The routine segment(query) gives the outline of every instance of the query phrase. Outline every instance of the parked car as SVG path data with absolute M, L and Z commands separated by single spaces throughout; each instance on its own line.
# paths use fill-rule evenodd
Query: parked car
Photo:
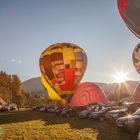
M 1 108 L 0 107 L 0 112 L 9 112 L 10 110 L 10 108 L 6 106 L 5 106 Z
M 55 111 L 56 115 L 61 115 L 61 112 L 67 109 L 65 108 L 67 107 L 63 107 L 61 108 L 60 108 Z
M 43 107 L 45 106 L 35 106 L 31 108 L 33 109 L 31 110 L 38 111 Z
M 88 117 L 90 113 L 94 111 L 95 108 L 90 109 L 84 110 L 78 113 L 78 115 L 80 118 L 84 118 L 83 119 Z
M 54 113 L 59 114 L 57 113 L 61 111 L 59 110 L 61 110 L 65 107 L 61 106 L 57 108 L 54 112 Z
M 9 107 L 10 111 L 15 110 L 17 110 L 17 107 L 11 107 L 13 106 Z
M 48 109 L 44 106 L 45 107 L 42 107 L 38 110 L 41 112 L 46 112 L 47 110 Z
M 65 116 L 66 112 L 72 108 L 69 106 L 67 106 L 63 108 L 60 114 L 61 116 Z
M 92 116 L 94 113 L 99 111 L 103 109 L 105 107 L 97 106 L 93 109 L 95 110 L 93 110 L 89 113 L 88 118 L 92 118 Z
M 108 111 L 105 115 L 105 117 L 108 121 L 113 122 L 117 120 L 118 118 L 128 115 L 128 110 L 126 109 L 118 109 L 116 110 Z
M 74 117 L 78 116 L 78 113 L 88 108 L 85 106 L 83 107 L 71 107 L 70 109 L 66 110 L 65 115 L 63 116 L 70 117 Z
M 94 120 L 98 120 L 103 121 L 105 119 L 105 115 L 110 109 L 111 111 L 111 107 L 106 107 L 100 110 L 101 111 L 94 112 L 92 113 L 91 118 Z
M 48 107 L 47 110 L 47 112 L 52 113 L 54 113 L 57 108 L 55 107 Z
M 19 109 L 18 108 L 17 104 L 13 103 L 9 104 L 8 106 L 10 109 L 10 111 L 15 110 Z
M 124 128 L 130 131 L 131 132 L 136 132 L 140 131 L 140 109 L 139 109 L 131 115 L 128 115 L 124 117 L 122 117 L 116 120 L 116 123 L 117 127 Z
M 140 103 L 138 102 L 133 102 L 135 103 L 130 103 L 128 106 L 128 110 L 130 114 L 131 112 L 131 114 L 135 112 L 136 110 L 140 108 Z

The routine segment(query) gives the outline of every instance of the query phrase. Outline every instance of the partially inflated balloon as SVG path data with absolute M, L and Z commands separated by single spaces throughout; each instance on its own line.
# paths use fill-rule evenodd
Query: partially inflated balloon
M 118 6 L 119 11 L 121 16 L 128 27 L 134 34 L 140 38 L 140 0 L 117 0 Z
M 133 63 L 138 73 L 140 74 L 140 42 L 135 48 L 133 52 L 133 57 L 132 55 Z
M 78 46 L 74 44 L 68 43 L 58 43 L 48 47 L 48 48 L 44 50 L 40 57 L 40 69 L 42 74 L 44 78 L 47 82 L 58 94 L 59 95 L 72 94 L 74 90 L 78 85 L 84 74 L 87 64 L 87 58 L 86 54 L 83 49 L 82 49 Z
M 133 98 L 135 102 L 140 102 L 140 83 L 139 83 L 134 91 L 133 96 Z
M 49 97 L 53 100 L 62 100 L 60 96 L 54 91 L 46 81 L 42 75 L 41 77 L 41 81 L 45 89 L 47 89 Z
M 41 76 L 41 80 L 42 84 L 43 85 L 45 89 L 47 89 L 48 96 L 49 96 L 51 100 L 60 101 L 64 104 L 68 103 L 67 102 L 66 100 L 61 98 L 55 91 L 55 89 L 54 91 L 51 87 L 44 78 L 45 77 Z
M 85 106 L 92 103 L 97 102 L 107 102 L 108 100 L 105 94 L 96 84 L 89 82 L 85 82 L 81 84 L 80 84 L 76 90 L 74 94 L 70 103 L 70 106 Z

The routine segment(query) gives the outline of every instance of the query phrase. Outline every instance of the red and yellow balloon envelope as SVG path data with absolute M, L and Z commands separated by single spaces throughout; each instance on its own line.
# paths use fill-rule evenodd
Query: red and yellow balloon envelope
M 132 95 L 135 102 L 140 102 L 140 82 L 135 89 L 133 95 Z
M 107 102 L 108 100 L 105 94 L 96 84 L 89 82 L 85 82 L 81 84 L 80 84 L 76 90 L 74 94 L 70 103 L 70 106 L 83 106 L 96 102 Z
M 132 58 L 133 60 L 133 64 L 135 67 L 138 73 L 140 74 L 140 42 L 134 49 Z
M 86 69 L 87 63 L 87 57 L 85 51 L 78 46 L 74 44 L 70 43 L 58 43 L 48 47 L 48 48 L 44 50 L 40 57 L 40 68 L 42 75 L 42 82 L 45 88 L 47 88 L 49 94 L 48 94 L 52 100 L 60 100 L 63 94 L 64 95 L 72 94 L 74 93 L 74 89 L 76 89 L 82 78 Z
M 118 6 L 119 11 L 122 18 L 127 26 L 136 36 L 140 38 L 140 0 L 117 0 Z

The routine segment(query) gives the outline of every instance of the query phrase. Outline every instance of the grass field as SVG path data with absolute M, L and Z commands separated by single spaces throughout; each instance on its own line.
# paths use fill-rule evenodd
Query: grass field
M 0 116 L 0 140 L 136 140 L 138 136 L 130 134 L 127 132 L 122 131 L 118 129 L 112 124 L 106 123 L 108 122 L 103 122 L 93 121 L 88 119 L 70 118 L 66 118 L 58 116 L 54 114 L 41 113 L 28 110 L 23 111 L 7 113 L 1 113 Z

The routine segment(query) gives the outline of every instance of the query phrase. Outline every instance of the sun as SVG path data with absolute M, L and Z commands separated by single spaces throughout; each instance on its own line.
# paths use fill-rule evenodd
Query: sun
M 117 71 L 115 75 L 113 77 L 115 78 L 115 82 L 119 83 L 123 83 L 128 80 L 128 75 L 127 77 L 128 73 L 127 72 L 121 71 Z

